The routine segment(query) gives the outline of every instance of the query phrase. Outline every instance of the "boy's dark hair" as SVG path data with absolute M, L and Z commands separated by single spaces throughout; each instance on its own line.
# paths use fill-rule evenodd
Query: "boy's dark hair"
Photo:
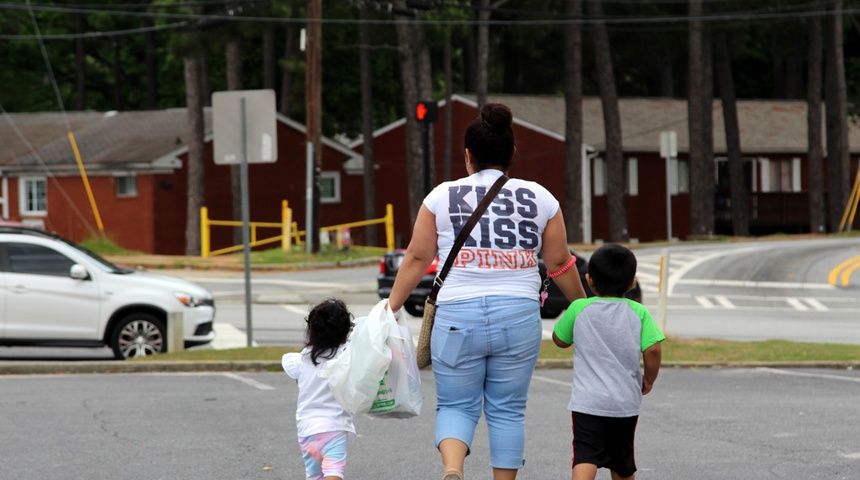
M 310 357 L 314 365 L 319 365 L 318 358 L 332 359 L 339 348 L 346 340 L 353 327 L 352 316 L 343 301 L 336 299 L 326 299 L 312 309 L 306 319 L 307 327 L 307 346 L 311 347 Z
M 632 251 L 622 245 L 614 244 L 605 244 L 599 248 L 592 254 L 588 266 L 588 273 L 598 294 L 604 296 L 623 297 L 636 277 L 637 261 Z

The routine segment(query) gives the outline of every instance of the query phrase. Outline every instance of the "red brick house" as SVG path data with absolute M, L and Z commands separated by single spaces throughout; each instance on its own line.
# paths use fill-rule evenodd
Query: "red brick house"
M 3 219 L 36 225 L 77 241 L 99 235 L 98 225 L 68 137 L 69 130 L 73 132 L 106 235 L 124 248 L 148 253 L 183 254 L 185 250 L 187 163 L 187 113 L 184 108 L 157 111 L 5 114 L 0 124 L 0 211 Z M 277 118 L 278 162 L 249 165 L 250 209 L 252 221 L 279 222 L 281 217 L 281 200 L 288 200 L 294 219 L 304 229 L 306 147 L 304 126 L 280 114 Z M 361 203 L 348 200 L 362 196 L 361 156 L 336 141 L 323 139 L 321 226 L 361 220 L 364 216 Z M 213 164 L 211 110 L 206 110 L 205 202 L 211 219 L 231 219 L 230 167 Z M 213 231 L 212 249 L 222 248 L 232 244 L 232 233 L 224 227 Z
M 752 207 L 751 226 L 754 232 L 800 232 L 809 230 L 806 119 L 806 103 L 800 101 L 766 100 L 743 100 L 738 102 L 741 143 Z M 668 231 L 666 200 L 666 160 L 660 156 L 660 132 L 676 131 L 678 157 L 670 162 L 672 237 L 685 239 L 690 230 L 687 107 L 684 99 L 626 98 L 620 100 L 623 143 L 626 160 L 626 207 L 630 239 L 644 241 L 666 240 Z M 512 108 L 518 147 L 511 176 L 537 181 L 547 187 L 564 204 L 564 136 L 565 120 L 564 99 L 560 96 L 491 95 L 488 101 L 505 103 Z M 595 152 L 589 155 L 591 172 L 592 241 L 609 240 L 605 166 L 601 154 L 605 147 L 602 110 L 600 98 L 585 98 L 583 142 Z M 378 130 L 373 137 L 377 165 L 378 204 L 403 202 L 408 197 L 405 155 L 405 121 L 401 120 Z M 728 186 L 724 126 L 720 102 L 715 100 L 713 121 L 717 207 L 717 233 L 731 233 L 730 219 L 718 193 Z M 456 95 L 452 98 L 452 178 L 464 176 L 462 134 L 476 115 L 476 104 L 472 97 Z M 439 121 L 434 124 L 435 169 L 438 177 L 443 170 L 443 131 L 446 105 L 440 101 Z M 401 246 L 409 240 L 412 222 L 408 208 L 395 209 L 395 230 Z M 852 124 L 849 137 L 851 152 L 851 183 L 856 175 L 860 154 L 860 127 Z M 358 142 L 350 146 L 360 153 L 363 144 Z

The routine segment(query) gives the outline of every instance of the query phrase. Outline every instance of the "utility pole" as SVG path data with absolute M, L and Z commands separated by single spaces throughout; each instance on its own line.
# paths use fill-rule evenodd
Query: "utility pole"
M 320 226 L 320 191 L 319 184 L 322 159 L 321 142 L 321 123 L 322 35 L 321 21 L 322 15 L 322 0 L 308 0 L 307 15 L 306 74 L 306 140 L 308 147 L 308 170 L 307 200 L 306 239 L 309 252 L 318 252 L 320 248 L 319 230 Z

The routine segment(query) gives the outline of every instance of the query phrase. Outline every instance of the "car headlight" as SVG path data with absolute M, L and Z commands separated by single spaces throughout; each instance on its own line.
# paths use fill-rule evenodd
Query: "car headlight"
M 193 295 L 188 293 L 182 292 L 174 292 L 177 299 L 184 305 L 191 308 L 213 303 L 205 298 Z

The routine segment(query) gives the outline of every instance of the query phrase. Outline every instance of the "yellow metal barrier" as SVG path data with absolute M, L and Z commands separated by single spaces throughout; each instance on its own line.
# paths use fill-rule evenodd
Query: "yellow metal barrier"
M 292 210 L 288 208 L 288 204 L 285 199 L 282 203 L 281 222 L 249 222 L 251 234 L 250 246 L 254 247 L 279 242 L 282 250 L 287 251 L 292 243 L 299 245 L 305 244 L 301 238 L 306 236 L 306 231 L 298 229 L 297 223 L 292 221 Z M 340 248 L 342 244 L 342 229 L 362 227 L 380 224 L 384 224 L 386 233 L 386 247 L 362 247 L 369 249 L 377 249 L 382 251 L 394 249 L 393 205 L 387 203 L 385 217 L 324 227 L 320 227 L 320 231 L 337 231 L 337 243 Z M 212 251 L 210 231 L 212 226 L 242 227 L 243 223 L 238 221 L 213 220 L 208 218 L 208 207 L 201 207 L 201 254 L 204 258 L 238 251 L 243 249 L 243 245 L 236 245 Z M 257 239 L 257 228 L 280 228 L 282 234 L 264 239 Z

